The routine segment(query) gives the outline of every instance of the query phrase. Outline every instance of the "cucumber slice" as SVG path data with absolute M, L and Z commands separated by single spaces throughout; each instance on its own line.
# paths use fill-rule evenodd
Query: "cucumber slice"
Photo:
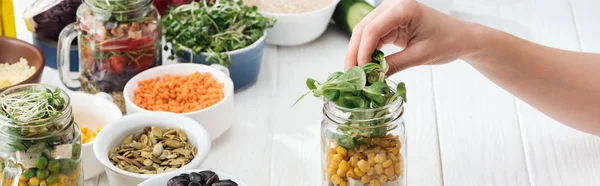
M 375 8 L 363 0 L 342 0 L 337 6 L 333 16 L 333 19 L 338 26 L 339 26 L 350 35 L 352 34 L 352 29 L 369 13 Z

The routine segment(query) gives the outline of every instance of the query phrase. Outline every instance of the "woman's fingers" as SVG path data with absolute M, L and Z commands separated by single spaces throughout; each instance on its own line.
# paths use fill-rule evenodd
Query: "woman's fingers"
M 348 48 L 346 56 L 345 65 L 345 69 L 348 69 L 354 66 L 358 65 L 357 60 L 357 56 L 360 42 L 362 33 L 365 25 L 371 21 L 380 14 L 386 10 L 389 6 L 388 4 L 392 3 L 396 0 L 386 0 L 382 4 L 378 6 L 364 18 L 361 21 L 361 22 L 354 27 Z
M 403 28 L 410 24 L 413 18 L 415 2 L 409 1 L 402 1 L 387 9 L 382 13 L 371 21 L 366 24 L 362 31 L 360 38 L 360 42 L 358 47 L 357 60 L 358 65 L 362 65 L 367 63 L 371 61 L 371 56 L 374 50 L 376 49 L 379 42 L 383 37 L 389 34 L 394 30 L 396 30 L 399 28 Z
M 426 45 L 420 44 L 416 45 L 412 45 L 397 53 L 385 57 L 388 63 L 390 68 L 387 74 L 391 75 L 406 69 L 423 64 L 427 62 L 427 49 Z

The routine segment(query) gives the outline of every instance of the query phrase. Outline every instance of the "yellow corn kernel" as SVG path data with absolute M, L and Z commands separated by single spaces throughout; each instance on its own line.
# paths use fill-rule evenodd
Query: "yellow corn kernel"
M 370 167 L 368 163 L 364 160 L 360 160 L 361 161 L 357 162 L 358 168 L 360 168 L 361 171 L 364 172 L 368 172 L 370 169 Z
M 389 167 L 393 164 L 392 160 L 387 160 L 382 163 L 383 168 L 385 168 Z
M 327 154 L 326 159 L 327 164 L 331 164 L 331 163 L 333 159 L 333 154 Z
M 385 155 L 383 154 L 377 154 L 374 159 L 376 163 L 380 164 L 382 163 L 387 159 Z
M 334 162 L 341 162 L 343 159 L 342 155 L 338 154 L 334 155 L 334 159 L 333 157 Z
M 368 154 L 366 155 L 369 156 L 373 154 L 374 154 L 374 153 L 373 149 L 369 149 L 367 150 L 366 151 L 365 149 L 364 154 Z
M 29 179 L 28 184 L 34 186 L 36 186 L 40 184 L 40 179 L 37 177 L 33 177 Z
M 28 186 L 27 182 L 20 182 L 19 181 L 18 186 Z
M 373 159 L 375 158 L 369 158 L 368 161 L 369 165 L 373 165 L 377 164 L 375 160 Z
M 376 152 L 378 152 L 383 148 L 381 146 L 377 146 L 372 149 Z
M 19 178 L 20 181 L 28 181 L 28 180 L 22 173 Z
M 333 168 L 331 168 L 331 167 L 327 169 L 328 177 L 331 177 L 332 175 L 336 175 L 337 169 Z
M 347 183 L 343 180 L 341 180 L 339 184 L 339 186 L 347 186 Z
M 86 133 L 90 131 L 89 130 L 87 127 L 81 127 L 81 129 L 82 133 Z
M 374 167 L 376 173 L 380 175 L 383 174 L 384 170 L 383 171 L 383 166 L 380 164 L 376 164 Z
M 387 179 L 389 180 L 387 181 L 391 182 L 396 181 L 398 178 L 398 176 L 394 176 Z
M 330 166 L 330 167 L 335 169 L 339 168 L 339 162 L 333 162 Z
M 335 175 L 331 176 L 330 180 L 334 185 L 338 185 L 342 180 L 339 176 Z
M 369 183 L 370 179 L 371 180 L 369 176 L 365 175 L 361 178 L 361 182 L 365 183 Z
M 361 153 L 357 153 L 355 154 L 351 157 L 355 157 L 360 160 L 361 159 L 365 159 L 363 155 Z
M 384 175 L 380 175 L 379 177 L 379 181 L 383 183 L 386 182 L 387 182 L 388 178 L 388 177 Z
M 354 171 L 351 169 L 346 172 L 346 176 L 347 178 L 351 178 L 355 177 Z
M 340 167 L 338 170 L 337 168 L 336 175 L 340 177 L 346 176 L 345 175 L 346 171 L 341 169 Z
M 41 186 L 48 186 L 47 182 L 45 180 L 41 180 L 40 184 L 38 185 Z
M 379 145 L 383 147 L 389 147 L 390 145 L 389 141 L 385 140 L 381 141 Z
M 348 157 L 351 157 L 355 154 L 357 153 L 353 150 L 349 150 L 348 153 Z
M 400 174 L 401 170 L 401 164 L 400 163 L 396 163 L 395 165 L 394 163 L 394 172 L 399 175 L 402 175 Z
M 339 164 L 339 168 L 343 170 L 343 171 L 347 171 L 348 170 L 350 166 L 349 164 L 346 160 L 342 160 Z
M 379 180 L 371 180 L 369 184 L 369 186 L 380 186 L 381 184 Z
M 340 146 L 339 145 L 336 149 L 336 151 L 337 153 L 342 155 L 343 156 L 347 156 L 347 151 L 344 147 Z
M 58 183 L 64 183 L 69 182 L 69 177 L 63 174 L 58 174 Z
M 374 169 L 370 169 L 367 173 L 367 175 L 371 176 L 375 174 L 375 170 Z
M 399 160 L 398 159 L 396 155 L 389 153 L 388 155 L 389 159 L 390 159 L 395 162 Z
M 357 167 L 355 168 L 354 169 L 354 174 L 357 176 L 362 177 L 365 173 L 364 172 L 360 170 L 361 169 Z
M 47 186 L 58 186 L 58 183 L 54 183 L 56 184 L 51 184 Z
M 350 159 L 350 164 L 352 167 L 356 167 L 357 166 L 358 158 L 356 156 L 352 156 Z
M 392 167 L 388 167 L 390 168 L 386 168 L 384 171 L 386 176 L 391 177 L 395 175 L 395 172 Z

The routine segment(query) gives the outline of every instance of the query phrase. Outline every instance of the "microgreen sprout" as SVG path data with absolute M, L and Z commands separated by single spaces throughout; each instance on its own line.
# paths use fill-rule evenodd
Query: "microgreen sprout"
M 39 90 L 32 87 L 31 88 L 8 94 L 0 97 L 1 114 L 13 120 L 22 122 L 33 121 L 37 121 L 50 118 L 60 114 L 65 106 L 65 99 L 61 96 L 61 92 L 57 87 L 53 92 L 51 89 Z

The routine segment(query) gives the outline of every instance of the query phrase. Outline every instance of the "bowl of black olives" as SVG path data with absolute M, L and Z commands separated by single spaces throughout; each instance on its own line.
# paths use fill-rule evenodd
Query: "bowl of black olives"
M 225 173 L 209 170 L 182 170 L 168 173 L 158 176 L 154 177 L 143 182 L 139 186 L 247 186 L 238 179 Z

